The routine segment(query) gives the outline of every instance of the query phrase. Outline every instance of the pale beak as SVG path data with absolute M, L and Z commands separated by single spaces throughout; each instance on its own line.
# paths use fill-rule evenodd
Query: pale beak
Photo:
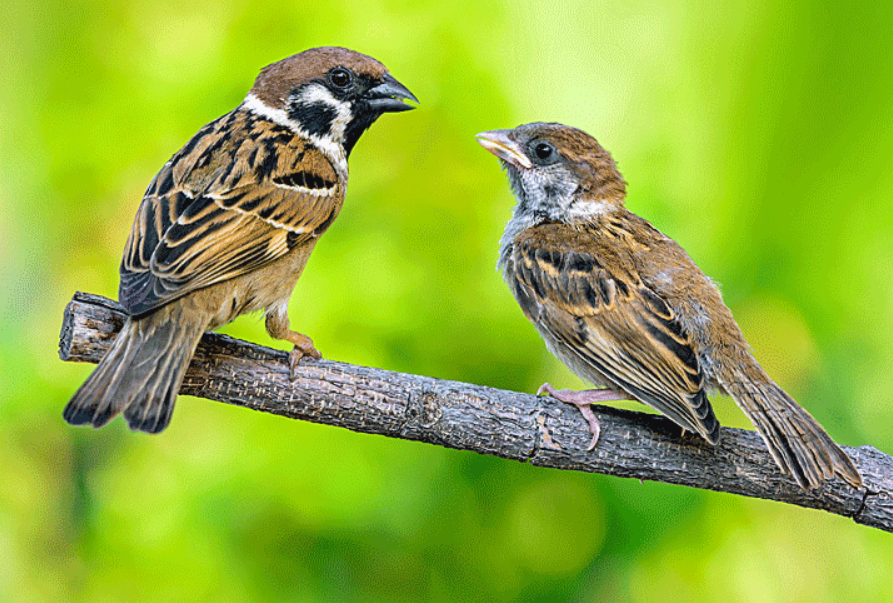
M 529 169 L 532 167 L 532 163 L 522 150 L 510 137 L 511 130 L 494 130 L 480 133 L 476 135 L 476 139 L 484 148 L 503 161 L 508 163 L 518 168 Z

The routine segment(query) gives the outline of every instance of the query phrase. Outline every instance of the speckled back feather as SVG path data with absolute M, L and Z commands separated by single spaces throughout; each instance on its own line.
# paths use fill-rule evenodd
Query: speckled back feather
M 122 258 L 119 300 L 132 315 L 142 315 L 195 290 L 244 274 L 280 258 L 292 249 L 325 231 L 342 208 L 345 188 L 328 159 L 321 152 L 283 126 L 238 109 L 204 127 L 162 169 L 149 186 L 136 217 Z

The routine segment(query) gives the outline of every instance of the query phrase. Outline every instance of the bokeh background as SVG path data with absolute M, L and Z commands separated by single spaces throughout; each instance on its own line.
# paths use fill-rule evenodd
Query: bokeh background
M 893 48 L 893 4 L 880 2 L 740 0 L 726 3 L 653 0 L 590 2 L 377 1 L 300 3 L 196 0 L 187 3 L 11 1 L 0 5 L 0 146 L 0 601 L 390 601 L 394 600 L 877 601 L 892 597 L 893 537 L 839 517 L 780 504 L 651 483 L 537 468 L 499 459 L 293 421 L 199 399 L 181 398 L 171 427 L 159 438 L 130 433 L 120 420 L 99 431 L 71 428 L 61 421 L 61 408 L 92 367 L 59 362 L 55 351 L 63 307 L 76 289 L 116 297 L 119 258 L 141 193 L 161 165 L 204 124 L 236 107 L 262 66 L 314 45 L 344 45 L 377 57 L 422 100 L 418 111 L 382 118 L 355 148 L 346 208 L 318 247 L 290 303 L 293 322 L 331 359 L 530 392 L 542 382 L 583 386 L 549 355 L 494 270 L 497 242 L 513 202 L 496 160 L 474 143 L 475 132 L 538 120 L 566 122 L 589 131 L 613 152 L 629 184 L 629 207 L 678 240 L 717 281 L 764 367 L 841 442 L 893 451 Z M 242 317 L 225 332 L 272 346 L 258 317 Z M 725 425 L 750 427 L 730 399 L 717 397 L 716 412 Z

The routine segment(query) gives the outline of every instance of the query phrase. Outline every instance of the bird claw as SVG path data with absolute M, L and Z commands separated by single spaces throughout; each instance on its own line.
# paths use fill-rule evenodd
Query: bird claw
M 600 434 L 600 423 L 591 408 L 591 404 L 605 401 L 629 399 L 629 395 L 619 390 L 604 389 L 578 391 L 568 390 L 556 390 L 548 383 L 544 383 L 537 391 L 538 396 L 547 393 L 559 401 L 576 406 L 587 421 L 593 437 L 586 451 L 594 450 L 598 442 Z
M 600 434 L 600 422 L 588 405 L 586 406 L 578 406 L 579 409 L 588 422 L 592 438 L 590 443 L 586 450 L 591 451 L 595 449 L 599 440 Z
M 291 352 L 289 352 L 288 358 L 290 371 L 289 372 L 290 381 L 294 381 L 297 377 L 297 368 L 301 360 L 306 357 L 318 360 L 321 359 L 321 354 L 312 344 L 305 348 L 300 347 L 296 344 Z

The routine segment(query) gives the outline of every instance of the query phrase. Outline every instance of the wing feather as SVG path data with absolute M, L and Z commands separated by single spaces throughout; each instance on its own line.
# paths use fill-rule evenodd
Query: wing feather
M 277 259 L 322 233 L 339 212 L 345 192 L 333 167 L 320 151 L 285 128 L 238 110 L 205 127 L 162 169 L 150 185 L 138 211 L 122 258 L 119 300 L 132 315 L 145 314 L 188 293 L 248 273 Z
M 522 234 L 515 241 L 507 276 L 510 286 L 529 318 L 539 325 L 554 346 L 576 357 L 588 371 L 580 376 L 598 383 L 606 379 L 667 416 L 686 429 L 700 434 L 715 444 L 719 434 L 719 427 L 704 391 L 705 378 L 690 338 L 683 330 L 670 306 L 658 295 L 644 284 L 635 272 L 628 269 L 611 272 L 606 268 L 610 263 L 599 257 L 597 248 L 567 250 L 542 239 Z

